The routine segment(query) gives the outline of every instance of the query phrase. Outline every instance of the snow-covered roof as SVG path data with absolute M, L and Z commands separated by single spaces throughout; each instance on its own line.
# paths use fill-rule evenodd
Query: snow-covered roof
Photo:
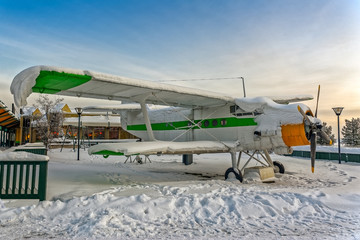
M 103 115 L 99 116 L 82 116 L 81 118 L 82 126 L 96 126 L 109 127 L 107 126 L 114 127 L 119 127 L 121 126 L 120 121 L 120 117 L 118 116 L 110 116 Z M 78 125 L 78 118 L 76 117 L 71 117 L 69 118 L 65 118 L 63 124 L 65 126 L 71 125 L 76 126 Z
M 70 110 L 67 104 L 65 103 L 59 103 L 55 105 L 50 111 L 51 112 L 69 112 Z
M 16 118 L 15 114 L 12 113 L 3 102 L 0 101 L 0 127 L 10 128 L 17 125 L 19 122 L 18 118 Z

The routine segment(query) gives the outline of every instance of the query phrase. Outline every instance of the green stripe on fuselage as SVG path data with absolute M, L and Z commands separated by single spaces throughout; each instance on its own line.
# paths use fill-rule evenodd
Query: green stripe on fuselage
M 83 84 L 91 80 L 91 76 L 85 75 L 72 74 L 63 72 L 50 71 L 42 70 L 36 80 L 36 83 L 32 90 L 34 92 L 50 94 L 55 94 L 61 91 L 65 90 L 70 89 Z
M 230 118 L 221 118 L 213 119 L 197 120 L 193 121 L 197 124 L 201 121 L 201 128 L 207 129 L 214 128 L 234 127 L 249 126 L 255 126 L 258 124 L 254 120 L 254 118 L 238 118 L 232 117 Z M 180 121 L 178 122 L 156 123 L 151 124 L 152 130 L 156 131 L 177 130 L 186 130 L 191 128 L 196 129 L 200 128 L 196 126 L 192 126 L 193 124 L 188 121 Z M 128 125 L 126 130 L 133 131 L 146 131 L 146 124 L 140 124 L 138 125 Z

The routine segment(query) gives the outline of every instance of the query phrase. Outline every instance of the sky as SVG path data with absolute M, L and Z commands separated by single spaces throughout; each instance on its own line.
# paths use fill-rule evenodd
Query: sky
M 0 100 L 10 107 L 13 100 L 10 91 L 10 84 L 17 73 L 26 68 L 36 65 L 48 65 L 95 71 L 152 81 L 171 80 L 229 78 L 233 79 L 172 82 L 174 84 L 203 89 L 241 97 L 243 93 L 240 77 L 244 77 L 247 97 L 310 94 L 316 98 L 318 85 L 321 85 L 318 117 L 337 129 L 336 123 L 337 119 L 331 108 L 341 106 L 345 108 L 341 116 L 341 125 L 347 119 L 360 117 L 360 24 L 360 0 L 291 0 L 206 0 L 120 0 L 99 1 L 95 0 L 56 0 L 18 1 L 0 0 Z M 112 102 L 67 98 L 64 100 L 71 107 L 93 105 L 115 104 Z M 316 103 L 314 99 L 304 103 L 314 110 Z M 34 94 L 29 99 L 31 105 L 38 95 Z

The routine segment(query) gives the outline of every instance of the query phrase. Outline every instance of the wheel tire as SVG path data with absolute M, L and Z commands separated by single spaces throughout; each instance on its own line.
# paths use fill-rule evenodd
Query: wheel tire
M 229 168 L 225 173 L 225 180 L 227 180 L 230 173 L 234 173 L 234 174 L 237 180 L 238 179 L 241 183 L 243 180 L 243 178 L 241 173 L 240 170 L 238 174 L 233 168 Z
M 274 166 L 274 169 L 275 173 L 279 173 L 283 174 L 285 173 L 285 169 L 284 165 L 280 162 L 276 161 L 273 162 Z

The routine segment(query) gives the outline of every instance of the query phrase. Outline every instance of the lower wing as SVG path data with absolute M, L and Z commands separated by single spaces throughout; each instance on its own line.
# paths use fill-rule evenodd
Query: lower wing
M 149 142 L 134 142 L 118 143 L 100 144 L 90 147 L 88 151 L 89 154 L 104 155 L 123 155 L 127 156 L 132 155 L 149 155 L 172 154 L 194 154 L 209 153 L 230 152 L 230 146 L 224 143 L 213 141 L 202 141 L 180 142 L 158 141 L 151 141 Z

